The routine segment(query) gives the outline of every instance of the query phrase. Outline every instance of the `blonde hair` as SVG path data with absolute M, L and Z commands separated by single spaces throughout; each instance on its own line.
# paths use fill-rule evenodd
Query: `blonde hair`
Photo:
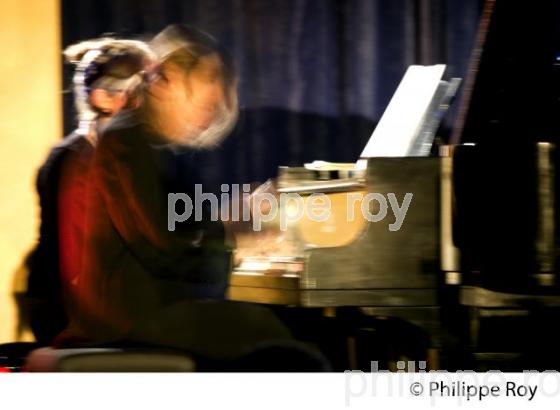
M 214 120 L 208 128 L 198 133 L 195 138 L 187 138 L 175 142 L 179 144 L 199 149 L 218 146 L 234 127 L 237 121 L 239 110 L 237 87 L 238 79 L 237 72 L 230 54 L 219 44 L 215 38 L 206 33 L 189 26 L 178 24 L 169 26 L 161 32 L 150 42 L 150 46 L 157 57 L 160 65 L 173 64 L 180 69 L 188 76 L 204 57 L 215 55 L 219 61 L 219 76 L 224 94 L 225 100 Z M 151 121 L 158 122 L 153 117 Z

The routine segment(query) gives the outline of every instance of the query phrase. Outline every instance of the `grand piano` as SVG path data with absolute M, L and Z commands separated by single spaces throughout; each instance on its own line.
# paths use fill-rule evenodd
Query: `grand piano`
M 351 306 L 372 317 L 398 318 L 425 331 L 431 351 L 454 351 L 474 359 L 473 368 L 515 369 L 528 363 L 527 352 L 537 350 L 535 339 L 547 332 L 550 312 L 559 307 L 557 194 L 555 172 L 557 157 L 556 141 L 560 133 L 560 80 L 557 54 L 560 50 L 560 6 L 551 0 L 531 4 L 501 0 L 487 0 L 483 8 L 479 32 L 459 106 L 456 123 L 447 145 L 428 149 L 433 155 L 374 156 L 362 160 L 359 166 L 336 164 L 324 167 L 280 167 L 273 193 L 299 193 L 307 202 L 315 192 L 329 196 L 332 212 L 327 220 L 319 222 L 304 217 L 281 231 L 273 223 L 238 249 L 237 263 L 231 275 L 228 297 L 233 300 L 288 306 L 322 308 L 328 315 L 336 315 L 337 309 Z M 352 211 L 362 216 L 348 221 L 349 208 L 360 206 L 348 203 L 348 194 L 366 195 L 372 193 L 395 197 L 400 205 L 408 192 L 414 194 L 401 229 L 391 232 L 389 225 L 396 222 L 390 211 L 385 219 L 371 223 L 357 208 Z M 442 99 L 427 109 L 423 124 L 434 127 L 433 117 L 441 114 Z M 368 202 L 370 214 L 379 214 L 382 200 Z M 484 329 L 492 329 L 484 338 L 495 342 L 487 346 L 480 341 Z M 495 334 L 504 331 L 507 336 L 496 343 Z M 431 359 L 431 367 L 439 368 L 435 354 Z M 427 130 L 420 126 L 415 141 Z M 288 206 L 278 212 L 290 213 Z M 522 336 L 529 331 L 534 339 Z

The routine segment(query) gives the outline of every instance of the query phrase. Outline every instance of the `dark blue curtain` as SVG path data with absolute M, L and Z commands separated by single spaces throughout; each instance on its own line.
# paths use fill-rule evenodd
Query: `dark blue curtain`
M 277 174 L 278 165 L 297 165 L 317 159 L 336 161 L 355 161 L 383 112 L 408 65 L 447 63 L 449 76 L 464 77 L 476 31 L 482 2 L 478 0 L 158 0 L 62 0 L 63 46 L 106 33 L 148 38 L 170 23 L 183 22 L 210 32 L 225 44 L 233 54 L 241 74 L 240 93 L 242 112 L 238 126 L 230 138 L 217 151 L 197 154 L 195 164 L 210 184 L 261 181 Z M 67 94 L 65 100 L 65 127 L 68 132 L 73 125 L 71 96 Z M 71 83 L 70 68 L 65 67 L 65 84 Z

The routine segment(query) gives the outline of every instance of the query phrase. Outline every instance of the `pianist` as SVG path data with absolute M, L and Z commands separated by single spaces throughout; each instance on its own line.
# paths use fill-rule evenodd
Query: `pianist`
M 172 144 L 186 146 L 196 149 L 217 143 L 232 129 L 237 117 L 236 75 L 229 57 L 210 36 L 186 26 L 170 26 L 153 39 L 153 49 L 161 61 L 156 71 L 145 76 L 147 80 L 140 90 L 141 105 L 137 109 L 122 111 L 101 135 L 91 166 L 87 218 L 88 237 L 85 244 L 83 268 L 79 279 L 80 305 L 76 308 L 77 320 L 65 340 L 85 339 L 93 343 L 129 342 L 180 348 L 210 360 L 232 359 L 258 345 L 280 342 L 290 339 L 290 333 L 270 311 L 262 307 L 222 301 L 229 274 L 230 253 L 224 243 L 224 234 L 219 222 L 191 221 L 172 233 L 167 228 L 167 184 L 155 147 Z

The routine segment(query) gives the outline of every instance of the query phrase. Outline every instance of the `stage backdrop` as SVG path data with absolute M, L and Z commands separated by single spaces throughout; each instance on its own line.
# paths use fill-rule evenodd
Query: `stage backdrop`
M 154 34 L 170 23 L 179 22 L 190 24 L 209 32 L 223 42 L 232 53 L 241 73 L 240 94 L 243 111 L 237 129 L 219 150 L 197 156 L 197 164 L 209 184 L 261 181 L 276 174 L 278 165 L 297 165 L 316 159 L 335 161 L 355 161 L 409 64 L 447 63 L 449 76 L 464 77 L 477 26 L 482 3 L 478 0 L 137 0 L 62 0 L 63 45 L 106 33 L 133 36 Z M 71 94 L 65 94 L 65 132 L 69 132 L 74 124 Z M 71 68 L 66 66 L 64 83 L 69 86 Z

